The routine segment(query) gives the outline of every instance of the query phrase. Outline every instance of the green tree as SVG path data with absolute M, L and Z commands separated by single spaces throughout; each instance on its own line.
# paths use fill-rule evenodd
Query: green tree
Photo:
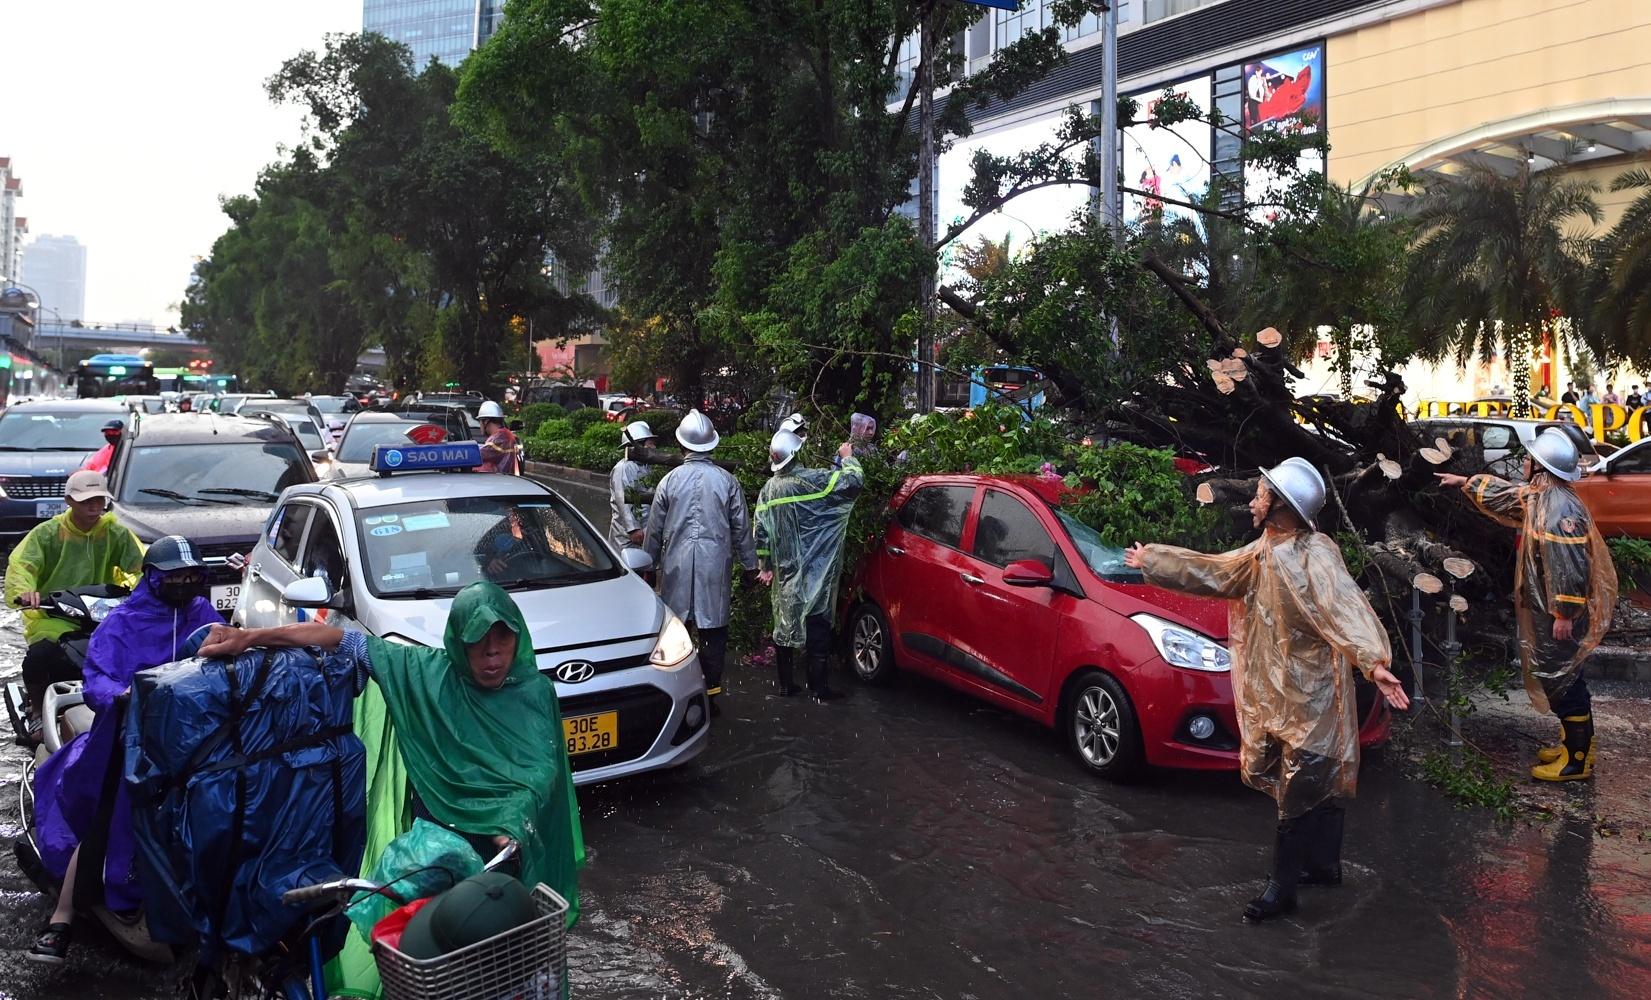
M 1613 228 L 1597 243 L 1590 294 L 1595 304 L 1592 323 L 1587 329 L 1589 344 L 1601 360 L 1627 360 L 1643 370 L 1651 367 L 1651 171 L 1639 167 L 1619 175 L 1611 184 L 1611 191 L 1640 191 Z

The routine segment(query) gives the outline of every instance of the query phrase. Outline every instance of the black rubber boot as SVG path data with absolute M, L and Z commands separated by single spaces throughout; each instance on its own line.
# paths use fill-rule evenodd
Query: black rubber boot
M 784 698 L 797 694 L 801 689 L 794 681 L 793 664 L 793 652 L 790 647 L 776 646 L 776 653 L 775 657 L 776 671 L 777 693 Z
M 1590 714 L 1563 716 L 1561 720 L 1564 734 L 1563 742 L 1564 756 L 1548 763 L 1535 766 L 1531 770 L 1532 776 L 1539 780 L 1554 782 L 1585 780 L 1591 777 L 1594 760 L 1594 725 Z
M 1343 878 L 1341 858 L 1345 813 L 1343 808 L 1333 802 L 1327 802 L 1317 807 L 1304 818 L 1310 821 L 1306 840 L 1305 861 L 1299 880 L 1299 885 L 1332 887 L 1341 885 Z
M 827 681 L 828 656 L 824 654 L 810 654 L 807 662 L 808 683 L 812 697 L 818 703 L 842 698 L 842 694 L 829 688 Z
M 1277 918 L 1296 911 L 1297 905 L 1297 884 L 1303 860 L 1307 824 L 1300 818 L 1283 821 L 1278 824 L 1272 877 L 1260 896 L 1253 899 L 1244 907 L 1243 918 L 1250 922 L 1260 922 Z

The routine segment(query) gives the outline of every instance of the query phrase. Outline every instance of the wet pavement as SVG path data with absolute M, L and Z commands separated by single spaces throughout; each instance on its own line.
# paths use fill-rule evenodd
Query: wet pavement
M 1549 789 L 1571 807 L 1549 822 L 1500 823 L 1483 811 L 1456 808 L 1439 793 L 1407 775 L 1395 750 L 1367 755 L 1358 799 L 1349 806 L 1345 886 L 1303 891 L 1301 911 L 1273 926 L 1247 927 L 1237 917 L 1267 869 L 1273 822 L 1270 802 L 1229 776 L 1158 773 L 1134 787 L 1107 784 L 1082 775 L 1047 730 L 924 681 L 902 677 L 885 689 L 846 685 L 852 697 L 828 707 L 769 695 L 766 678 L 735 668 L 726 712 L 701 760 L 677 771 L 579 790 L 590 861 L 581 881 L 585 916 L 574 934 L 571 959 L 577 995 L 600 998 L 720 997 L 1554 997 L 1651 997 L 1651 841 L 1593 823 L 1596 787 Z M 11 863 L 19 750 L 0 752 L 5 784 L 0 806 L 0 999 L 170 996 L 168 979 L 92 942 L 64 970 L 41 972 L 21 959 L 48 906 Z M 20 650 L 15 613 L 0 612 L 0 675 L 15 675 Z M 1636 722 L 1613 739 L 1645 736 Z M 1647 771 L 1622 769 L 1622 787 Z M 584 508 L 601 499 L 572 493 Z

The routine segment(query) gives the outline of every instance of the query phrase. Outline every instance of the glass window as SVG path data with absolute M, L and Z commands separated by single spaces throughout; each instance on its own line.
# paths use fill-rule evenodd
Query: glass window
M 1641 444 L 1625 450 L 1610 464 L 1611 474 L 1640 474 L 1651 473 L 1651 445 Z
M 136 447 L 122 468 L 119 486 L 119 500 L 129 504 L 164 504 L 168 502 L 197 501 L 200 506 L 223 504 L 266 504 L 275 500 L 286 487 L 312 480 L 306 456 L 291 442 L 257 442 L 214 444 L 199 442 L 182 445 Z
M 1482 448 L 1492 450 L 1497 450 L 1509 448 L 1514 436 L 1512 429 L 1506 426 L 1498 425 L 1489 425 L 1483 427 L 1481 434 Z
M 449 415 L 428 421 L 416 419 L 377 421 L 356 421 L 351 423 L 339 445 L 337 457 L 340 462 L 366 463 L 371 460 L 374 449 L 380 445 L 405 445 L 411 442 L 406 432 L 426 421 L 446 427 L 450 440 L 467 441 L 470 436 L 460 417 Z
M 1187 13 L 1200 8 L 1222 2 L 1224 0 L 1145 0 L 1144 9 L 1144 23 L 1150 23 L 1165 18 Z
M 930 486 L 918 489 L 902 507 L 898 516 L 899 523 L 907 530 L 954 548 L 960 546 L 965 518 L 974 493 L 974 488 L 969 486 Z
M 323 513 L 315 517 L 300 570 L 304 577 L 322 576 L 335 592 L 344 589 L 347 583 L 342 546 L 337 529 L 331 517 Z
M 93 412 L 57 413 L 15 410 L 0 417 L 0 451 L 40 451 L 63 450 L 94 451 L 102 448 L 105 443 L 100 430 L 110 420 L 122 419 L 116 412 Z
M 1052 539 L 1032 510 L 1013 496 L 996 490 L 988 490 L 976 528 L 972 554 L 981 560 L 1001 567 L 1020 560 L 1035 560 L 1053 569 L 1055 548 Z
M 271 547 L 279 556 L 290 564 L 297 565 L 299 546 L 305 528 L 308 524 L 315 510 L 313 505 L 305 503 L 289 503 L 283 506 L 275 521 L 274 533 L 271 539 Z
M 1098 532 L 1057 509 L 1056 518 L 1066 530 L 1083 560 L 1096 575 L 1106 580 L 1118 582 L 1143 582 L 1143 577 L 1140 571 L 1129 568 L 1124 561 L 1124 550 L 1104 543 Z
M 1025 35 L 1039 31 L 1049 24 L 1049 16 L 1044 5 L 1044 0 L 1021 0 L 1020 9 L 1012 11 L 996 9 L 995 41 L 997 48 L 1002 48 L 1014 43 Z
M 561 498 L 491 496 L 436 499 L 363 510 L 357 513 L 367 585 L 379 596 L 423 598 L 456 594 L 464 585 L 486 579 L 508 590 L 547 588 L 616 577 L 622 573 L 605 547 Z

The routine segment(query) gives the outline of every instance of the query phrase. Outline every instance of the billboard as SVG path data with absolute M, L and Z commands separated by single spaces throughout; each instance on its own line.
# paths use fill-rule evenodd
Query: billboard
M 1243 63 L 1243 126 L 1247 133 L 1261 127 L 1299 132 L 1323 130 L 1325 121 L 1324 49 L 1321 43 Z
M 1137 104 L 1139 123 L 1122 130 L 1123 220 L 1130 225 L 1155 216 L 1167 221 L 1182 217 L 1198 221 L 1197 212 L 1163 201 L 1163 197 L 1194 203 L 1204 196 L 1211 182 L 1210 160 L 1212 133 L 1208 120 L 1211 104 L 1211 82 L 1208 75 L 1173 85 L 1169 90 L 1192 101 L 1203 119 L 1191 119 L 1166 126 L 1156 124 L 1155 109 L 1166 93 L 1164 87 L 1132 95 Z

